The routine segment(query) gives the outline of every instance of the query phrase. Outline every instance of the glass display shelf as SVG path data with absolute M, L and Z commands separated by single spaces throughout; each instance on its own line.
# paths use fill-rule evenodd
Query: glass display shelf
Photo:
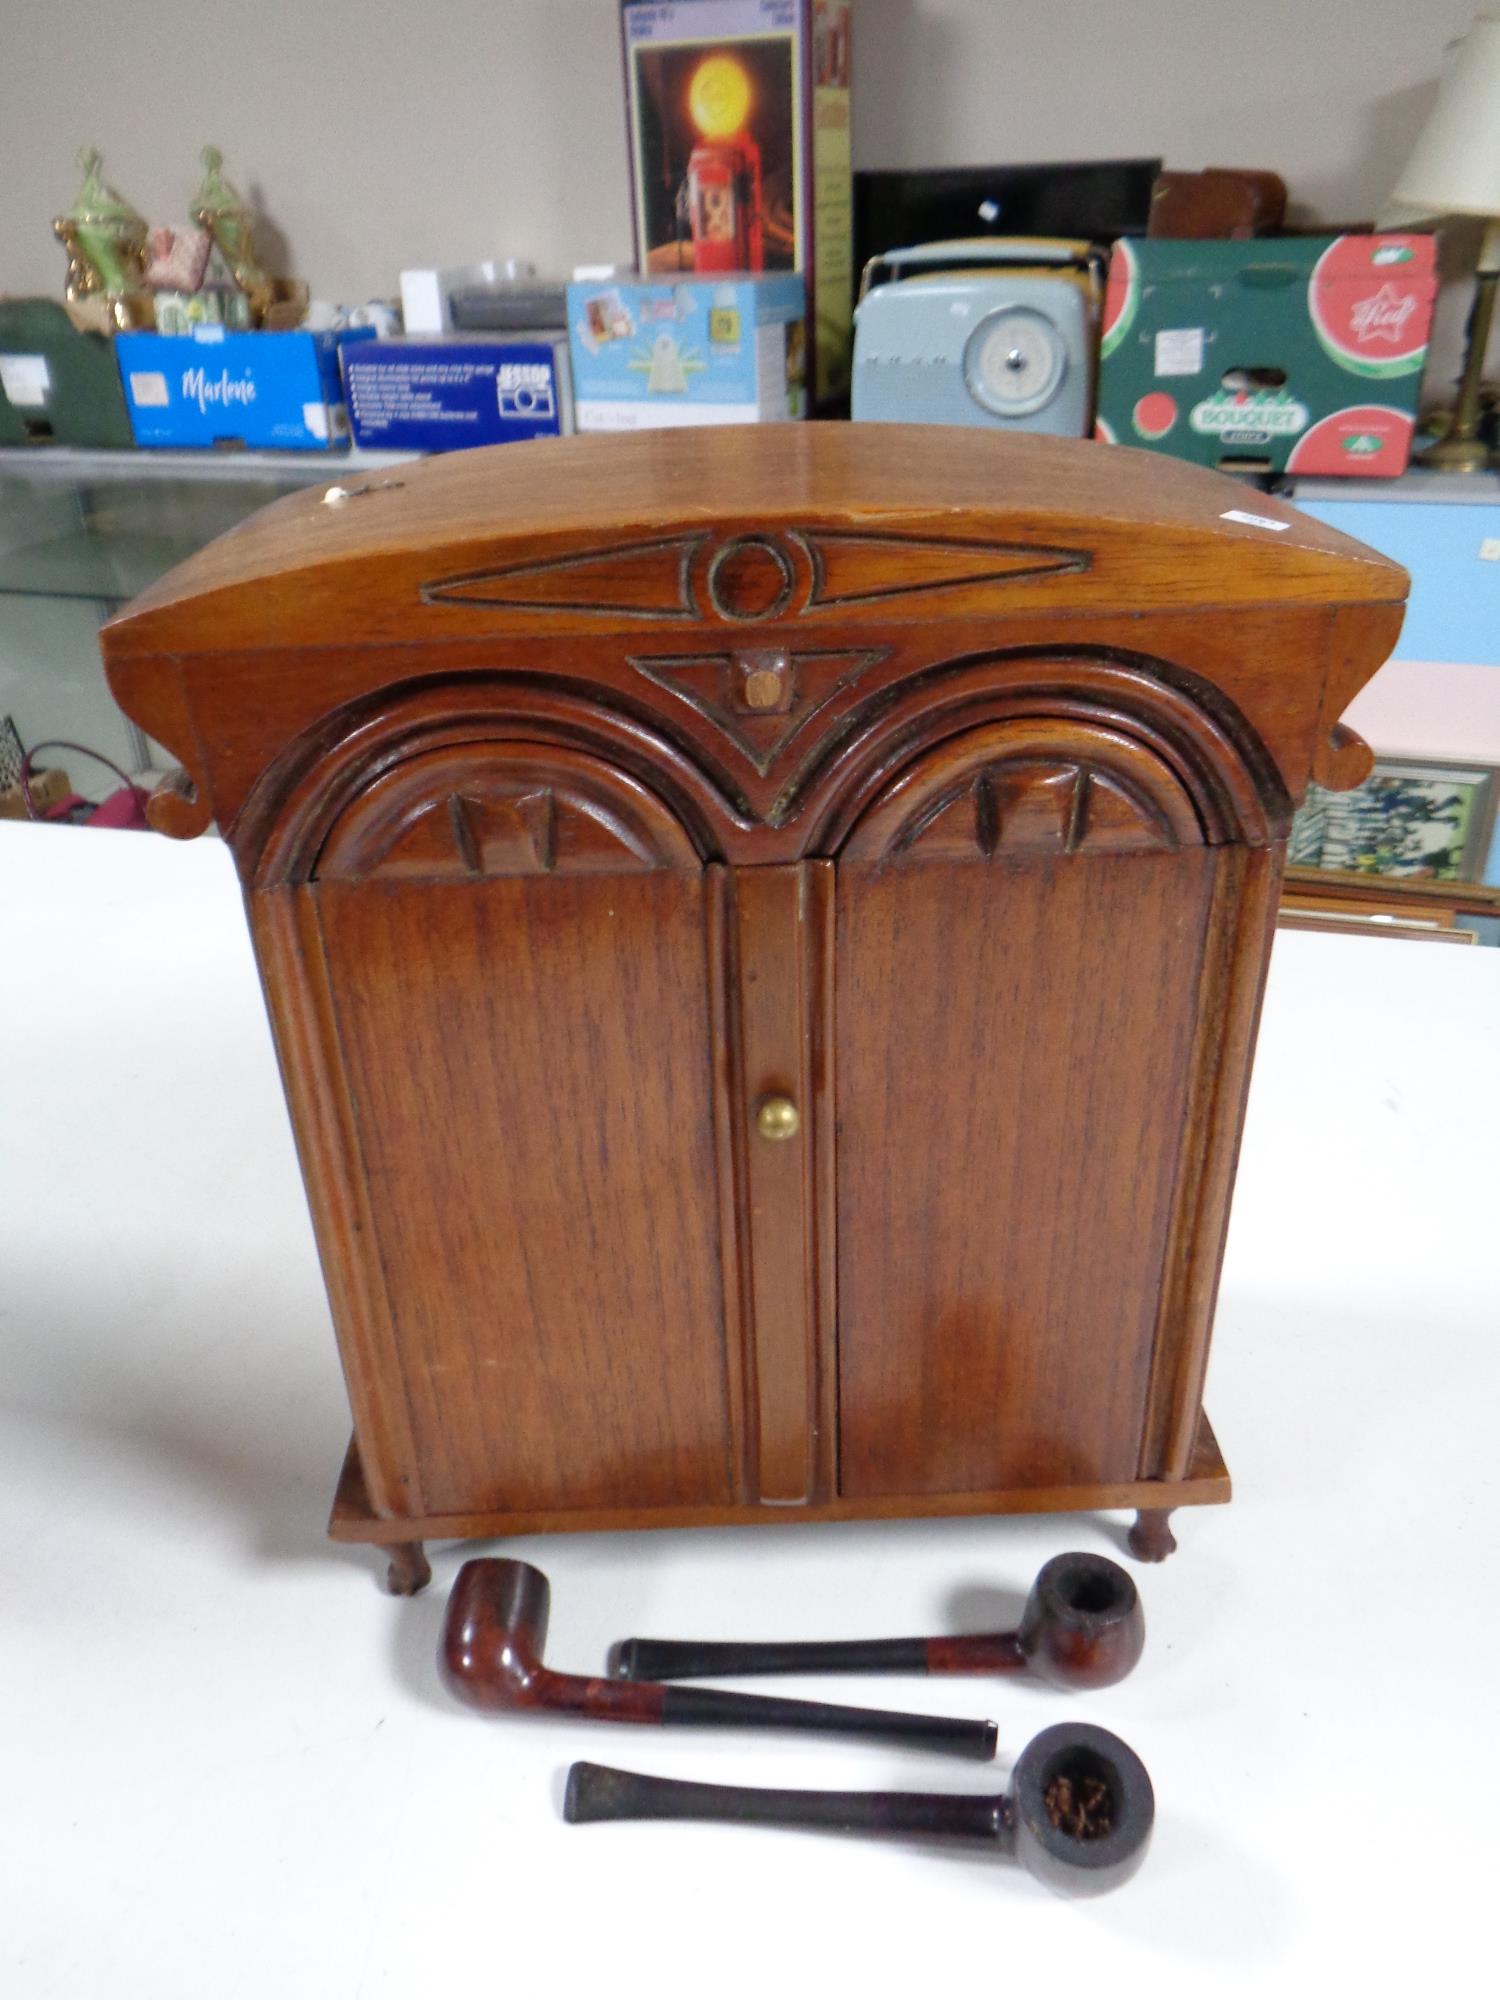
M 0 595 L 86 599 L 105 605 L 123 604 L 203 544 L 202 539 L 166 534 L 119 533 L 105 537 L 85 528 L 44 535 L 37 540 L 10 542 L 0 550 Z M 0 509 L 7 500 L 0 481 Z
M 405 461 L 404 454 L 364 453 L 343 454 L 86 451 L 61 448 L 0 448 L 0 595 L 87 600 L 108 610 L 129 600 L 181 560 L 271 500 L 304 488 Z
M 277 497 L 408 461 L 411 454 L 98 450 L 47 447 L 0 448 L 0 716 L 11 720 L 23 746 L 62 738 L 96 749 L 147 780 L 170 760 L 120 714 L 108 692 L 97 651 L 98 624 L 184 559 Z M 68 763 L 69 781 L 89 797 L 102 796 L 115 781 L 83 759 Z

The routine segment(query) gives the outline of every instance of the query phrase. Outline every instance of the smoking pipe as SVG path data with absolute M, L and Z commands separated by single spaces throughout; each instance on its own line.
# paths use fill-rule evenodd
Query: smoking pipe
M 1009 1794 L 987 1796 L 874 1792 L 832 1792 L 772 1789 L 677 1781 L 580 1762 L 570 1767 L 563 1814 L 568 1822 L 650 1819 L 700 1820 L 952 1839 L 987 1843 L 1000 1855 L 1014 1860 L 1052 1888 L 1071 1895 L 1097 1895 L 1120 1885 L 1136 1871 L 1145 1854 L 1154 1822 L 1154 1795 L 1149 1776 L 1136 1754 L 1114 1734 L 1093 1725 L 1065 1723 L 1046 1728 L 1030 1741 L 1014 1767 Z
M 783 1728 L 854 1736 L 984 1760 L 994 1756 L 997 1732 L 994 1722 L 896 1713 L 698 1688 L 668 1688 L 656 1683 L 589 1678 L 555 1672 L 542 1664 L 551 1592 L 544 1572 L 516 1559 L 477 1558 L 463 1563 L 452 1588 L 438 1651 L 439 1675 L 456 1699 L 485 1712 L 560 1714 L 643 1724 Z
M 1137 1663 L 1145 1641 L 1144 1616 L 1134 1581 L 1123 1568 L 1102 1556 L 1067 1552 L 1048 1561 L 1037 1575 L 1016 1631 L 955 1637 L 817 1642 L 679 1642 L 634 1638 L 620 1642 L 611 1653 L 611 1668 L 618 1678 L 668 1681 L 683 1677 L 791 1672 L 1034 1673 L 1058 1688 L 1099 1689 L 1121 1681 Z

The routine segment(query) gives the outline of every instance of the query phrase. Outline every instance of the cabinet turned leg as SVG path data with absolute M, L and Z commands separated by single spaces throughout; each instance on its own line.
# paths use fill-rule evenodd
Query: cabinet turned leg
M 1137 1559 L 1147 1562 L 1160 1562 L 1176 1550 L 1177 1543 L 1169 1525 L 1171 1510 L 1142 1509 L 1138 1511 L 1127 1537 L 1129 1550 Z
M 431 1570 L 421 1541 L 403 1543 L 378 1545 L 389 1558 L 385 1587 L 390 1594 L 409 1596 L 419 1593 L 431 1580 Z

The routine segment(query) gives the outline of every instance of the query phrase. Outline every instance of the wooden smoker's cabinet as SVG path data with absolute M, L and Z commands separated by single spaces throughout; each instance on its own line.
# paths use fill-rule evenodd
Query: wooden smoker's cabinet
M 397 1587 L 423 1580 L 421 1538 L 582 1527 L 1136 1506 L 1138 1553 L 1165 1553 L 1169 1508 L 1229 1495 L 1199 1399 L 1288 817 L 1308 782 L 1357 783 L 1369 755 L 1337 718 L 1396 637 L 1406 575 L 1357 543 L 1210 473 L 1092 444 L 879 426 L 790 425 L 502 446 L 279 501 L 187 562 L 105 629 L 109 680 L 124 710 L 183 761 L 152 809 L 161 830 L 186 837 L 218 817 L 242 875 L 355 1418 L 330 1532 L 393 1549 Z

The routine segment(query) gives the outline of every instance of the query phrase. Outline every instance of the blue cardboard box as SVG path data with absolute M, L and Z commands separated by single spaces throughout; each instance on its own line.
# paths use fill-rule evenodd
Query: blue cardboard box
M 115 340 L 116 357 L 136 444 L 146 447 L 210 447 L 226 443 L 265 449 L 325 450 L 347 444 L 348 433 L 338 355 L 344 344 L 374 340 L 374 330 L 262 332 L 203 326 L 184 334 L 120 333 Z
M 342 363 L 351 428 L 355 441 L 363 447 L 436 452 L 560 434 L 573 428 L 566 343 L 544 335 L 522 338 L 466 335 L 438 340 L 406 338 L 382 339 L 345 352 Z
M 782 420 L 806 414 L 804 284 L 800 273 L 684 278 L 661 282 L 624 279 L 573 282 L 568 288 L 569 331 L 577 428 L 586 431 Z

